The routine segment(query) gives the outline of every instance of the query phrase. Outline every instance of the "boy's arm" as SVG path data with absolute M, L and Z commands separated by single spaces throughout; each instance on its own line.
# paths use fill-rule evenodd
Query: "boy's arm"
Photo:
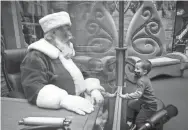
M 115 97 L 117 92 L 117 91 L 114 93 L 110 93 L 103 91 L 101 91 L 102 95 L 105 97 Z
M 141 81 L 140 80 L 137 84 L 137 88 L 135 92 L 131 93 L 127 94 L 129 93 L 122 95 L 124 94 L 120 94 L 120 97 L 124 98 L 128 100 L 135 99 L 139 99 L 143 94 L 145 88 L 145 84 Z

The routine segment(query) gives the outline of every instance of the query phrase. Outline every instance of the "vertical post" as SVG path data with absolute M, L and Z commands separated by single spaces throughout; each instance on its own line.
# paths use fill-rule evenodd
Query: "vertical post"
M 6 49 L 25 48 L 24 41 L 23 34 L 22 32 L 21 17 L 20 13 L 18 9 L 18 6 L 16 1 L 3 1 L 1 2 L 2 6 L 2 22 L 4 33 L 6 44 Z
M 176 37 L 175 33 L 176 29 L 174 28 L 176 28 L 176 24 L 177 12 L 177 2 L 176 0 L 175 8 L 175 12 L 174 23 L 173 21 L 174 25 L 173 31 L 172 44 L 172 52 L 175 51 L 175 45 L 174 47 L 175 43 L 175 37 Z
M 116 49 L 116 80 L 117 91 L 118 93 L 122 93 L 122 88 L 124 85 L 124 74 L 125 68 L 124 70 L 125 62 L 125 52 L 126 48 L 124 48 L 124 1 L 119 1 L 119 43 L 117 48 Z M 121 128 L 121 112 L 122 104 L 122 100 L 118 95 L 116 98 L 115 106 L 114 117 L 113 126 L 113 130 L 120 130 Z
M 117 71 L 116 76 L 116 86 L 123 86 L 124 84 L 124 72 L 125 56 L 124 40 L 124 1 L 120 1 L 119 4 L 119 43 L 117 48 L 116 49 L 116 59 L 117 57 L 116 64 L 116 73 Z
M 44 15 L 44 16 L 48 14 L 49 12 L 49 8 L 50 10 L 48 1 L 41 1 L 42 9 L 42 15 Z

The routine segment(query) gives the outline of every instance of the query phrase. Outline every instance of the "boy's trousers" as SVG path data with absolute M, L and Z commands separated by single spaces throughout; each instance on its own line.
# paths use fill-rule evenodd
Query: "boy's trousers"
M 127 121 L 131 121 L 136 124 L 137 128 L 137 129 L 141 127 L 141 126 L 145 124 L 145 121 L 151 117 L 156 111 L 150 110 L 152 109 L 146 108 L 148 107 L 139 100 L 130 100 L 128 101 L 127 114 Z

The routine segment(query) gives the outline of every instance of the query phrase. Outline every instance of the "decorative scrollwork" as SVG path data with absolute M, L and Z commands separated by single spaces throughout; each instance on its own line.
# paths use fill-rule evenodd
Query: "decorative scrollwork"
M 132 82 L 132 83 L 136 83 L 134 71 L 134 66 L 130 65 L 132 64 L 126 63 L 125 66 L 125 78 Z
M 88 21 L 86 25 L 86 29 L 88 32 L 89 33 L 94 35 L 95 34 L 100 30 L 98 29 L 100 29 L 98 24 L 92 21 Z
M 160 21 L 155 17 L 151 16 L 155 13 L 154 12 L 152 8 L 153 7 L 147 6 L 142 9 L 141 16 L 144 20 L 145 22 L 142 24 L 133 32 L 131 40 L 132 42 L 132 51 L 134 51 L 134 53 L 139 54 L 147 55 L 152 56 L 158 56 L 162 55 L 162 54 L 164 50 L 163 45 L 161 41 L 158 37 L 159 36 L 158 34 L 160 33 L 161 25 Z
M 84 2 L 81 4 L 72 6 L 72 12 L 75 12 L 75 18 L 74 16 L 76 26 L 74 26 L 75 32 L 75 41 L 78 43 L 74 46 L 77 53 L 77 55 L 86 55 L 95 57 L 99 58 L 108 55 L 113 55 L 116 51 L 112 48 L 117 44 L 118 38 L 117 31 L 115 27 L 115 24 L 112 17 L 109 13 L 109 10 L 107 10 L 105 4 L 102 2 Z
M 163 51 L 163 47 L 161 41 L 154 35 L 157 34 L 159 32 L 160 28 L 159 23 L 155 21 L 150 21 L 148 22 L 147 22 L 135 31 L 132 37 L 132 46 L 134 50 L 135 51 L 140 54 L 155 54 L 155 56 L 159 56 L 161 55 Z
M 111 15 L 112 15 L 116 8 L 116 3 L 113 1 L 103 1 L 103 3 L 104 7 L 108 10 Z
M 105 16 L 104 15 L 102 12 L 103 11 L 98 10 L 95 12 L 95 17 L 99 19 Z
M 145 7 L 142 12 L 143 19 L 144 17 L 147 21 L 148 20 L 152 17 L 152 8 L 150 7 Z
M 113 43 L 112 42 L 112 41 L 106 38 L 92 38 L 92 39 L 88 41 L 88 48 L 87 52 L 89 52 L 102 53 L 106 52 L 111 49 Z
M 126 13 L 129 8 L 130 4 L 131 6 L 131 1 L 124 1 L 124 15 Z M 116 6 L 116 10 L 119 11 L 119 1 L 117 1 L 115 2 Z
M 106 56 L 101 59 L 103 63 L 103 72 L 105 75 L 109 75 L 113 73 L 114 71 L 115 73 L 116 63 L 116 57 L 114 56 Z
M 138 53 L 141 54 L 155 54 L 156 56 L 160 56 L 162 54 L 163 50 L 162 43 L 161 45 L 157 39 L 153 37 L 145 36 L 146 37 L 141 37 L 134 39 L 133 43 L 132 44 L 133 49 Z
M 129 8 L 135 15 L 136 12 L 140 7 L 143 2 L 144 1 L 131 1 L 130 6 L 129 4 Z
M 159 32 L 160 28 L 160 22 L 159 22 L 155 20 L 151 20 L 153 21 L 149 21 L 146 25 L 145 29 L 148 34 L 152 35 L 153 34 L 157 34 Z

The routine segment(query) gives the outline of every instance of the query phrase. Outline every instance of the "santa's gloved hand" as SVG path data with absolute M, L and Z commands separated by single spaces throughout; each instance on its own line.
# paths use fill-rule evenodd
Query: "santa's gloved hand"
M 91 95 L 92 101 L 91 100 L 92 104 L 102 104 L 104 102 L 104 98 L 101 93 L 98 89 L 95 89 L 91 91 Z
M 91 103 L 91 102 L 86 99 L 83 98 L 79 96 L 72 95 L 68 95 L 66 96 L 62 99 L 61 100 L 60 105 L 61 107 L 77 113 L 81 115 L 85 115 L 87 113 L 92 113 L 90 112 L 94 111 L 94 107 Z

